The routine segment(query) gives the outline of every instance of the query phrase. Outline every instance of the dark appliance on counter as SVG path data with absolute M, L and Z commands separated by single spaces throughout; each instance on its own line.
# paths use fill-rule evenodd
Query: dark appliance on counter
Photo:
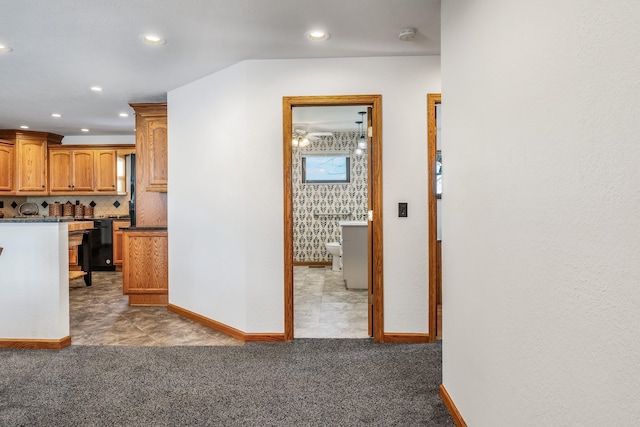
M 90 240 L 91 238 L 91 258 L 90 262 L 91 270 L 96 271 L 115 271 L 115 266 L 113 263 L 113 219 L 94 219 L 94 227 L 91 231 Z
M 133 153 L 128 156 L 128 183 L 128 187 L 130 197 L 129 206 L 129 215 L 131 223 L 131 227 L 136 227 L 136 155 L 137 154 Z

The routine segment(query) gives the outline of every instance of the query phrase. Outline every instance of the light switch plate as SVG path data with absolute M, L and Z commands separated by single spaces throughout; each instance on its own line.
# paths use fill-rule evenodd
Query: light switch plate
M 398 204 L 398 216 L 401 217 L 408 217 L 408 203 L 404 202 L 402 202 Z

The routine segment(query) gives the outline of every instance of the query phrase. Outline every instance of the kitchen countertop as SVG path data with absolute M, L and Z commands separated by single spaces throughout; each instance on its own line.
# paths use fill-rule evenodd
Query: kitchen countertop
M 139 231 L 165 231 L 167 230 L 167 226 L 130 226 L 128 227 L 121 227 L 120 230 Z
M 16 217 L 8 218 L 0 218 L 0 223 L 44 223 L 42 222 L 50 223 L 71 222 L 75 221 L 73 217 Z

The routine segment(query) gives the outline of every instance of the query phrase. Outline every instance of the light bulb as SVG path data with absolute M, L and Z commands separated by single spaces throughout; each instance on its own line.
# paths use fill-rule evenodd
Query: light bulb
M 292 145 L 293 147 L 297 147 L 299 146 L 299 142 L 297 137 L 293 137 L 292 141 Z
M 361 155 L 363 154 L 363 150 L 361 148 L 357 148 L 355 151 L 356 156 L 357 155 Z
M 309 139 L 305 137 L 305 139 L 304 137 L 300 143 L 300 147 L 305 147 L 309 145 L 310 143 Z

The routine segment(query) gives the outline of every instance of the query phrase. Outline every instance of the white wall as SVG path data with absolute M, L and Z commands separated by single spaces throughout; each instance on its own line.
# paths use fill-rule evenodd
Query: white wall
M 332 59 L 247 61 L 170 92 L 168 97 L 169 117 L 169 175 L 171 190 L 168 196 L 169 222 L 170 302 L 247 332 L 284 332 L 282 133 L 282 96 L 358 94 L 383 94 L 383 159 L 385 332 L 427 333 L 427 305 L 426 94 L 440 92 L 440 57 L 389 57 Z M 409 202 L 409 218 L 397 219 L 397 202 Z
M 443 269 L 443 383 L 469 426 L 570 426 L 636 425 L 640 417 L 640 262 L 640 119 L 640 25 L 640 2 L 558 1 L 465 0 L 442 3 L 442 78 L 445 175 Z
M 5 221 L 0 223 L 0 247 L 4 248 L 0 258 L 0 339 L 62 339 L 70 335 L 69 330 L 68 250 L 68 224 L 55 222 L 41 223 L 14 223 Z

